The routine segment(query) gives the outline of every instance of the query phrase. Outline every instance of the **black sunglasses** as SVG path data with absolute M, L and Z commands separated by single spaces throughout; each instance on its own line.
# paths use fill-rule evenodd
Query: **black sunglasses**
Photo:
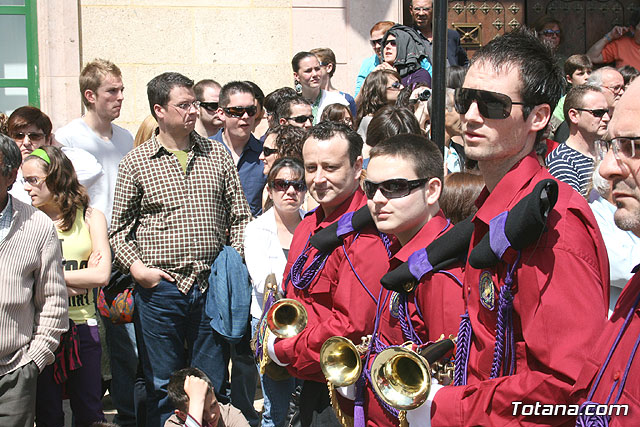
M 218 108 L 219 107 L 219 103 L 217 102 L 202 102 L 201 100 L 200 105 L 200 106 L 210 112 L 215 112 Z
M 379 188 L 383 196 L 388 199 L 400 198 L 409 195 L 414 189 L 418 188 L 428 182 L 432 178 L 424 178 L 413 180 L 409 180 L 402 178 L 396 178 L 377 183 L 367 180 L 364 181 L 364 191 L 367 198 L 372 199 Z
M 387 40 L 385 44 L 385 46 L 387 45 L 396 46 L 397 44 L 397 43 L 396 39 L 390 39 L 392 40 Z
M 270 147 L 263 146 L 263 147 L 262 151 L 265 157 L 267 157 L 271 155 L 276 154 L 278 150 L 273 148 L 268 148 Z
M 301 116 L 290 117 L 286 117 L 287 120 L 292 120 L 296 122 L 301 124 L 305 123 L 309 120 L 312 124 L 313 123 L 314 117 L 313 115 L 299 115 Z
M 455 110 L 460 114 L 466 114 L 473 102 L 477 102 L 478 109 L 481 115 L 488 119 L 504 119 L 510 116 L 512 105 L 526 105 L 525 103 L 512 101 L 508 95 L 484 90 L 465 88 L 458 88 L 455 92 Z
M 14 132 L 13 135 L 13 139 L 20 141 L 24 140 L 24 139 L 27 135 L 29 139 L 31 141 L 39 141 L 44 139 L 46 135 L 44 133 L 32 132 L 25 133 L 23 132 Z
M 370 43 L 374 48 L 377 45 L 382 43 L 382 38 L 379 39 L 371 40 L 370 39 Z
M 268 185 L 273 189 L 277 191 L 288 191 L 289 187 L 293 186 L 294 190 L 300 192 L 306 190 L 306 185 L 304 181 L 300 180 L 295 180 L 275 179 Z
M 246 113 L 250 117 L 254 116 L 257 112 L 257 108 L 254 104 L 253 106 L 243 107 L 223 107 L 222 109 L 225 114 L 231 117 L 240 118 Z
M 591 109 L 579 108 L 575 108 L 575 110 L 588 112 L 592 114 L 594 117 L 601 118 L 610 111 L 606 108 L 602 109 Z

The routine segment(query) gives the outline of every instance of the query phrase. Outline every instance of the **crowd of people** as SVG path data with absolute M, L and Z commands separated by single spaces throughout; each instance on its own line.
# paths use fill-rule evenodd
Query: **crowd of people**
M 150 113 L 135 135 L 113 123 L 122 110 L 124 84 L 120 68 L 109 60 L 96 59 L 83 66 L 78 84 L 86 113 L 55 131 L 47 114 L 34 106 L 17 107 L 2 124 L 0 135 L 0 425 L 15 426 L 64 426 L 63 399 L 68 399 L 76 426 L 307 426 L 632 425 L 640 415 L 640 356 L 636 357 L 640 323 L 640 141 L 637 70 L 640 65 L 640 12 L 633 13 L 630 29 L 616 26 L 585 53 L 560 58 L 561 23 L 549 17 L 494 39 L 468 58 L 456 31 L 447 30 L 447 74 L 443 141 L 430 141 L 432 62 L 432 0 L 409 1 L 412 27 L 381 20 L 370 28 L 372 56 L 362 62 L 352 96 L 330 82 L 338 64 L 331 48 L 317 48 L 295 54 L 291 61 L 294 84 L 266 94 L 252 81 L 195 81 L 177 72 L 161 73 L 146 84 Z M 118 414 L 107 423 L 101 402 L 107 388 Z M 256 389 L 262 389 L 263 410 L 255 411 Z

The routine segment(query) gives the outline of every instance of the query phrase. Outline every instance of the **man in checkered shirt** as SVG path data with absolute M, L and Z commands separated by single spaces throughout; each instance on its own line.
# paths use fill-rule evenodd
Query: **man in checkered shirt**
M 193 88 L 193 81 L 179 73 L 167 72 L 152 79 L 146 86 L 152 114 L 158 122 L 158 131 L 150 139 L 126 155 L 120 163 L 116 187 L 110 241 L 115 253 L 115 265 L 124 272 L 130 272 L 137 284 L 135 299 L 137 314 L 135 320 L 138 338 L 142 343 L 141 353 L 147 389 L 147 425 L 162 425 L 173 412 L 167 397 L 166 388 L 172 372 L 189 365 L 200 368 L 211 379 L 220 401 L 227 400 L 224 384 L 228 349 L 224 339 L 210 328 L 210 319 L 204 311 L 209 272 L 212 264 L 228 237 L 231 245 L 242 255 L 245 227 L 251 216 L 234 163 L 224 147 L 199 136 L 194 130 L 198 107 Z

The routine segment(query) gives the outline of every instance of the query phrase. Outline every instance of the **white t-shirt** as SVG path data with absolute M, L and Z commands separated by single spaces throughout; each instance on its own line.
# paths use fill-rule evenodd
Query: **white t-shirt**
M 107 195 L 104 206 L 95 206 L 105 214 L 108 224 L 110 225 L 119 162 L 133 147 L 133 137 L 130 132 L 112 123 L 112 138 L 108 140 L 103 139 L 90 128 L 81 117 L 72 121 L 55 132 L 55 136 L 56 140 L 65 146 L 84 149 L 93 155 L 102 166 L 106 179 L 106 193 Z

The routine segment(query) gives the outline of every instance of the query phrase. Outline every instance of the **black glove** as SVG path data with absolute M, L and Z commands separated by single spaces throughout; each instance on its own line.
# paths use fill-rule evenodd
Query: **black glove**
M 537 184 L 531 193 L 518 202 L 510 211 L 502 213 L 492 220 L 489 231 L 473 249 L 469 256 L 469 264 L 476 269 L 488 268 L 497 264 L 508 247 L 518 250 L 524 249 L 537 241 L 545 230 L 548 214 L 555 205 L 558 197 L 558 185 L 556 181 L 551 179 L 545 179 Z M 503 228 L 498 218 L 502 215 L 506 215 Z M 507 241 L 500 239 L 503 231 Z M 490 247 L 493 242 L 494 248 Z
M 367 206 L 365 206 L 354 212 L 349 212 L 343 215 L 336 221 L 313 235 L 310 239 L 309 243 L 319 251 L 325 253 L 330 253 L 342 244 L 344 236 L 354 231 L 359 231 L 363 229 L 368 225 L 375 225 Z
M 470 242 L 474 227 L 471 216 L 456 225 L 447 232 L 435 240 L 424 249 L 420 249 L 410 256 L 409 260 L 383 276 L 380 283 L 387 289 L 398 292 L 405 293 L 410 292 L 419 282 L 422 277 L 428 272 L 442 270 L 457 261 L 464 260 L 469 249 Z

